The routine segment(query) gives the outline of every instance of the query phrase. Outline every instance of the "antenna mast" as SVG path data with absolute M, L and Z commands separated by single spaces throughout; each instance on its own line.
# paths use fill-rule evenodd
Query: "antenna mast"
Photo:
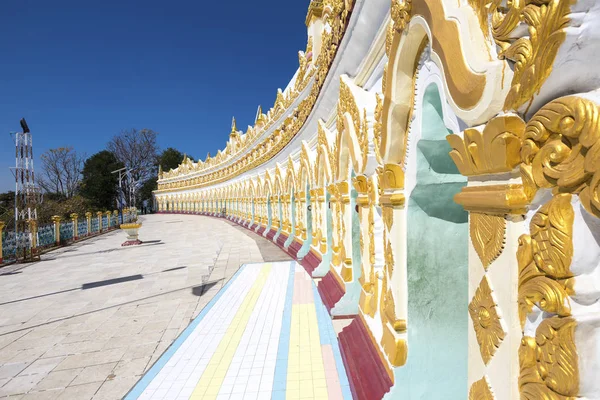
M 37 204 L 39 195 L 39 191 L 35 185 L 35 178 L 33 160 L 33 156 L 32 135 L 24 118 L 19 121 L 23 132 L 14 134 L 16 150 L 16 164 L 13 172 L 15 179 L 15 232 L 17 243 L 17 261 L 20 254 L 19 250 L 22 250 L 22 256 L 23 260 L 34 257 L 33 251 L 27 255 L 27 249 L 33 244 L 37 242 L 37 238 L 31 237 L 35 232 L 37 224 Z

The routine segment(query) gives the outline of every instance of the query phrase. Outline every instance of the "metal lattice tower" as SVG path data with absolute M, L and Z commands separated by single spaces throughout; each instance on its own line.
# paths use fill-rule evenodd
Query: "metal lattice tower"
M 13 134 L 16 148 L 16 164 L 13 172 L 15 179 L 15 232 L 18 242 L 17 248 L 26 249 L 31 241 L 29 229 L 31 222 L 35 223 L 37 219 L 37 204 L 39 196 L 39 191 L 35 184 L 35 180 L 33 156 L 32 136 L 24 118 L 20 122 L 23 131 Z M 26 251 L 22 255 L 27 258 Z

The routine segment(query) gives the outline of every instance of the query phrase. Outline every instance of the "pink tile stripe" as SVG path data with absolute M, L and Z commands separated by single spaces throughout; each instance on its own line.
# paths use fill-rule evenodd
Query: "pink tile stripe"
M 326 382 L 328 395 L 329 400 L 343 400 L 343 395 L 341 390 L 340 383 L 335 360 L 332 348 L 330 344 L 325 344 L 327 345 L 322 345 L 322 354 L 325 371 Z
M 308 276 L 304 270 L 295 273 L 294 284 L 293 304 L 314 304 L 314 299 L 312 285 L 312 279 Z

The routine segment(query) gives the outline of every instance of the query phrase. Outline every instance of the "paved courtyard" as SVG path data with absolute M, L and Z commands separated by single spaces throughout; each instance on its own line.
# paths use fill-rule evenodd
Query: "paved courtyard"
M 289 260 L 287 255 L 267 240 L 225 220 L 206 217 L 179 215 L 154 215 L 143 217 L 140 238 L 146 244 L 130 247 L 119 247 L 126 237 L 122 231 L 116 231 L 42 255 L 42 262 L 26 265 L 11 266 L 0 269 L 0 398 L 21 399 L 121 399 L 132 388 L 238 270 L 242 264 Z

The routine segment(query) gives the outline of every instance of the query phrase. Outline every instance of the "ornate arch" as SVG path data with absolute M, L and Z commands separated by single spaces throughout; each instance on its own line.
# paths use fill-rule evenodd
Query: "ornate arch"
M 366 167 L 368 151 L 368 125 L 366 115 L 366 109 L 361 113 L 357 100 L 359 93 L 362 89 L 355 85 L 347 75 L 340 76 L 340 90 L 337 108 L 337 124 L 336 147 L 338 153 L 336 157 L 338 161 L 337 170 L 338 173 L 337 180 L 345 179 L 339 175 L 344 171 L 347 171 L 350 163 L 357 174 L 362 173 Z
M 290 191 L 287 194 L 291 195 L 293 190 L 296 186 L 296 173 L 294 163 L 292 158 L 291 155 L 288 158 L 286 169 L 286 173 L 284 187 L 284 189 L 286 192 Z
M 385 163 L 404 164 L 408 131 L 413 112 L 416 76 L 420 58 L 426 49 L 430 48 L 430 58 L 444 74 L 444 88 L 449 102 L 457 116 L 469 124 L 477 124 L 488 120 L 502 110 L 502 101 L 509 89 L 508 85 L 502 86 L 504 79 L 512 79 L 512 72 L 507 63 L 489 55 L 494 44 L 481 29 L 474 13 L 467 7 L 458 7 L 455 2 L 440 0 L 392 0 L 392 21 L 388 31 L 387 47 L 388 61 L 384 75 L 383 87 L 384 97 L 382 108 L 382 132 L 379 150 Z
M 284 193 L 283 180 L 283 176 L 281 170 L 280 164 L 276 163 L 275 169 L 273 190 L 274 189 L 275 190 L 275 194 L 280 195 Z
M 310 151 L 306 142 L 302 141 L 301 143 L 300 160 L 298 171 L 297 190 L 302 191 L 306 189 L 303 185 L 303 183 L 307 183 L 311 188 L 314 186 L 313 171 L 311 167 L 310 156 Z
M 316 184 L 322 187 L 325 186 L 325 182 L 320 181 L 322 176 L 329 182 L 333 181 L 334 169 L 337 165 L 335 161 L 335 156 L 330 146 L 328 137 L 333 136 L 326 127 L 322 120 L 318 120 L 318 133 L 317 152 L 315 166 L 313 175 Z
M 263 192 L 264 196 L 269 196 L 273 194 L 273 189 L 271 175 L 270 175 L 268 170 L 266 170 L 263 179 L 264 180 L 263 187 Z

